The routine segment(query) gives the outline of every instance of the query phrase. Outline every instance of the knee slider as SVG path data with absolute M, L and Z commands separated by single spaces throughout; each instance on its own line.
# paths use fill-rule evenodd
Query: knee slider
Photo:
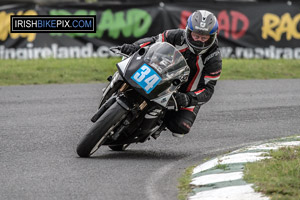
M 181 134 L 185 134 L 189 133 L 190 129 L 192 125 L 192 124 L 189 120 L 183 119 L 181 119 L 180 122 L 175 121 L 175 120 L 170 122 L 170 123 L 167 124 L 167 128 L 172 132 Z

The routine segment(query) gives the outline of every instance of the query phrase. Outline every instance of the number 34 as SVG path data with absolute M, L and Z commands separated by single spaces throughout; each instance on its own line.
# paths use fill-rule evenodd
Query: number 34
M 139 72 L 135 73 L 134 77 L 133 78 L 138 82 L 142 82 L 142 81 L 147 85 L 143 88 L 147 91 L 148 91 L 158 82 L 160 78 L 155 74 L 152 75 L 148 77 L 146 76 L 151 72 L 150 68 L 144 65 L 144 66 L 141 67 L 141 71 L 142 70 L 139 74 Z

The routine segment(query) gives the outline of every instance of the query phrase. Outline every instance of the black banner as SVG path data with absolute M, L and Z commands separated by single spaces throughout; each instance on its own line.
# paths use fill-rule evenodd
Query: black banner
M 181 28 L 185 28 L 188 16 L 195 10 L 200 9 L 205 9 L 214 13 L 218 19 L 219 25 L 219 44 L 223 58 L 266 58 L 277 59 L 281 58 L 290 59 L 300 59 L 300 4 L 287 4 L 283 2 L 263 3 L 258 2 L 254 3 L 245 3 L 210 3 L 180 4 L 164 4 L 164 3 L 144 5 L 113 5 L 79 4 L 72 5 L 68 4 L 54 5 L 16 4 L 0 5 L 0 59 L 32 59 L 53 57 L 60 58 L 110 57 L 108 56 L 115 56 L 109 51 L 109 47 L 133 42 L 141 38 L 157 35 L 167 29 Z M 10 15 L 19 16 L 31 15 L 36 16 L 40 15 L 59 16 L 65 15 L 80 16 L 96 16 L 96 32 L 92 33 L 59 33 L 55 32 L 45 33 L 10 33 Z

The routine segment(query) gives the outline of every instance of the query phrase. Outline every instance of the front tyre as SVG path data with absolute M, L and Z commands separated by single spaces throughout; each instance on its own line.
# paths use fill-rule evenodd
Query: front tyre
M 108 108 L 98 120 L 88 131 L 86 135 L 82 138 L 77 147 L 77 154 L 81 157 L 88 157 L 91 155 L 104 143 L 107 138 L 109 134 L 115 127 L 120 122 L 121 122 L 127 111 L 116 102 L 112 105 L 112 106 Z

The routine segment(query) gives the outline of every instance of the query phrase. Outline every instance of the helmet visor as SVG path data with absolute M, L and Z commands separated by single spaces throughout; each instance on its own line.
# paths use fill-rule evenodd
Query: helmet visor
M 215 38 L 215 34 L 209 35 L 205 35 L 210 37 L 205 41 L 201 41 L 198 39 L 193 38 L 192 33 L 192 31 L 188 29 L 187 32 L 187 38 L 190 44 L 195 50 L 199 50 L 199 51 L 207 48 L 208 47 L 214 42 Z M 195 34 L 199 35 L 198 33 Z

